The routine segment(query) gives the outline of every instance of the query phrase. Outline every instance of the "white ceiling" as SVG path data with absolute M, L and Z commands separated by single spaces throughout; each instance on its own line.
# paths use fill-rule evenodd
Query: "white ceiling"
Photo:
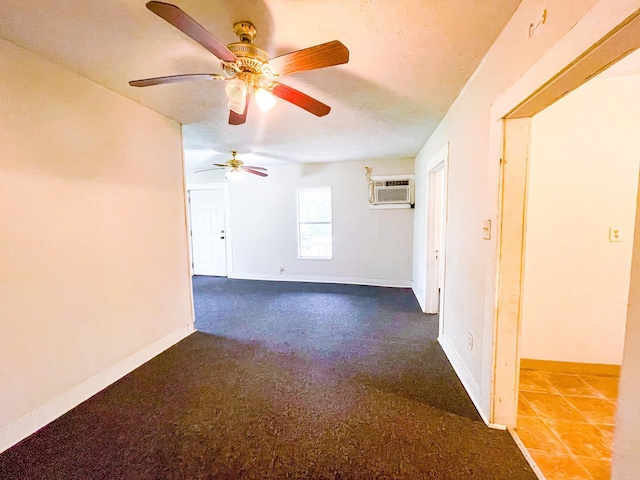
M 118 93 L 182 123 L 188 171 L 207 167 L 213 162 L 227 161 L 230 150 L 239 150 L 239 158 L 258 165 L 415 157 L 521 1 L 515 0 L 170 0 L 226 44 L 236 41 L 232 24 L 243 19 L 255 23 L 258 33 L 255 43 L 272 57 L 336 39 L 350 50 L 350 63 L 284 77 L 278 80 L 304 92 L 333 107 L 327 116 L 317 117 L 281 99 L 269 113 L 263 113 L 253 104 L 249 105 L 248 119 L 245 125 L 229 126 L 223 82 L 194 81 L 140 88 L 129 87 L 128 80 L 186 73 L 222 73 L 218 60 L 200 45 L 145 8 L 145 0 L 1 0 L 0 5 L 0 35 Z

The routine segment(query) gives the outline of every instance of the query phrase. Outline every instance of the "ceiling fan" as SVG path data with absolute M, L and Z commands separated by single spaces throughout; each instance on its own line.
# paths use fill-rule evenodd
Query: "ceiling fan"
M 194 173 L 197 173 L 225 168 L 230 169 L 224 176 L 228 178 L 240 172 L 246 172 L 263 177 L 268 177 L 267 169 L 263 167 L 253 166 L 246 166 L 240 159 L 236 159 L 237 151 L 231 151 L 232 158 L 223 164 L 214 164 L 214 168 L 195 171 Z
M 292 52 L 269 59 L 267 52 L 252 44 L 257 32 L 254 25 L 248 21 L 234 23 L 234 30 L 240 41 L 225 45 L 178 7 L 164 2 L 150 1 L 145 5 L 148 9 L 200 44 L 219 59 L 224 75 L 212 73 L 186 74 L 159 77 L 129 81 L 130 86 L 141 87 L 178 82 L 188 80 L 203 79 L 228 81 L 225 90 L 230 111 L 229 124 L 238 125 L 245 123 L 249 100 L 253 93 L 261 110 L 266 111 L 274 105 L 277 97 L 287 101 L 317 116 L 324 116 L 330 112 L 329 106 L 295 89 L 274 80 L 284 75 L 347 63 L 349 59 L 349 51 L 342 43 L 336 40 L 304 49 Z

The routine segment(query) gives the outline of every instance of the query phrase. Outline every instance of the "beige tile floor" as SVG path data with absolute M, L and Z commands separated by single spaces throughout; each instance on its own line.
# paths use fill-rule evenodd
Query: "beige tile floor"
M 615 412 L 618 392 L 618 377 L 584 374 L 574 374 L 537 370 L 521 369 L 518 414 L 516 432 L 540 469 L 548 480 L 610 480 L 610 474 Z

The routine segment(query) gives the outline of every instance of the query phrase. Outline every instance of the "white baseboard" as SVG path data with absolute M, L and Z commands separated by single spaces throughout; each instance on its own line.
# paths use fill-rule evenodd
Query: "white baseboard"
M 412 284 L 411 288 L 418 302 L 422 312 L 426 314 L 426 309 L 425 300 L 422 295 L 421 296 L 417 290 L 416 291 L 415 285 Z
M 332 277 L 309 275 L 279 274 L 270 275 L 268 274 L 240 273 L 229 273 L 227 278 L 251 280 L 280 281 L 317 283 L 331 283 L 357 285 L 378 286 L 384 287 L 405 288 L 412 288 L 412 280 L 395 280 L 368 278 L 352 277 Z
M 497 424 L 490 423 L 487 413 L 481 408 L 481 391 L 471 374 L 453 346 L 445 335 L 439 335 L 438 341 L 457 375 L 471 399 L 476 409 L 484 422 L 489 427 L 503 430 L 507 427 Z
M 195 331 L 192 325 L 188 325 L 173 332 L 125 359 L 118 362 L 106 370 L 87 380 L 54 399 L 41 407 L 0 430 L 0 452 L 4 451 L 40 429 L 97 393 L 118 380 L 170 347 L 174 345 Z

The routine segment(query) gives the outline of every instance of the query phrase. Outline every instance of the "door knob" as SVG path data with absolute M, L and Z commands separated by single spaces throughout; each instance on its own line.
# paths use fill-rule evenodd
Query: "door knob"
M 221 236 L 220 239 L 225 239 L 225 237 L 223 236 Z

